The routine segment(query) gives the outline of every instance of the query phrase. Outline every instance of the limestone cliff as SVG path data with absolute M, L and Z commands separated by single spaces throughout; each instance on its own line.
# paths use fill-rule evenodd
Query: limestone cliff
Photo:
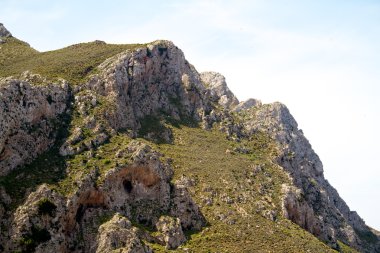
M 286 107 L 280 103 L 264 104 L 254 98 L 240 103 L 228 87 L 223 76 L 215 72 L 198 73 L 186 60 L 182 51 L 169 41 L 157 41 L 124 50 L 105 60 L 93 70 L 91 66 L 77 72 L 87 76 L 75 84 L 55 75 L 44 77 L 36 73 L 26 72 L 0 79 L 0 252 L 112 252 L 148 252 L 181 248 L 186 251 L 200 251 L 199 245 L 207 245 L 208 250 L 236 250 L 235 244 L 244 252 L 278 247 L 289 250 L 330 252 L 331 248 L 341 250 L 347 245 L 363 252 L 380 252 L 378 232 L 368 227 L 356 212 L 352 212 L 324 177 L 322 163 Z M 322 240 L 328 247 L 307 233 L 301 234 L 288 219 Z M 6 43 L 11 34 L 0 24 L 1 36 Z M 95 42 L 93 47 L 104 49 L 108 44 Z M 218 243 L 228 248 L 218 249 Z M 227 231 L 212 230 L 226 227 Z
M 54 143 L 59 123 L 58 119 L 68 109 L 67 105 L 70 94 L 69 87 L 66 81 L 62 80 L 56 83 L 46 83 L 46 85 L 33 85 L 33 80 L 42 78 L 25 72 L 21 79 L 14 79 L 10 78 L 0 79 L 0 175 L 6 174 L 18 166 L 30 161 L 49 148 Z
M 201 77 L 202 81 L 207 88 L 211 91 L 209 99 L 216 102 L 222 106 L 227 108 L 229 109 L 237 105 L 239 102 L 238 100 L 228 87 L 224 76 L 219 73 L 213 72 L 203 72 L 202 74 L 201 72 Z
M 379 250 L 379 246 L 372 243 L 378 241 L 377 237 L 358 215 L 356 212 L 351 211 L 344 201 L 335 190 L 323 176 L 323 166 L 318 156 L 314 151 L 308 141 L 304 136 L 302 131 L 298 129 L 298 125 L 284 104 L 276 103 L 273 104 L 259 106 L 252 110 L 249 118 L 244 123 L 244 128 L 250 135 L 257 131 L 262 131 L 267 133 L 277 142 L 279 149 L 279 154 L 277 158 L 277 163 L 287 171 L 292 180 L 292 185 L 283 185 L 283 191 L 284 195 L 283 204 L 283 211 L 285 216 L 332 246 L 336 248 L 337 240 L 340 240 L 359 249 L 370 252 L 375 252 Z
M 12 34 L 6 29 L 2 23 L 0 23 L 0 38 L 3 37 L 12 37 Z

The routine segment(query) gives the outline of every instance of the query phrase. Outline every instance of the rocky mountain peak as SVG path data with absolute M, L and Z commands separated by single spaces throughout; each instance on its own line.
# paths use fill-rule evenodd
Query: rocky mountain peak
M 243 111 L 241 110 L 246 110 L 256 106 L 261 106 L 262 104 L 262 102 L 260 100 L 252 98 L 249 99 L 245 101 L 240 102 L 234 109 L 233 107 L 233 111 L 238 112 Z
M 211 99 L 218 102 L 222 106 L 227 108 L 231 108 L 235 106 L 239 103 L 238 99 L 235 96 L 230 90 L 227 85 L 225 78 L 222 74 L 215 72 L 210 72 L 212 71 L 208 72 L 204 72 L 200 74 L 202 81 L 206 87 L 210 90 Z
M 322 163 L 286 106 L 280 103 L 262 104 L 260 100 L 250 99 L 240 103 L 228 87 L 224 76 L 216 72 L 199 73 L 185 58 L 184 54 L 172 41 L 159 40 L 146 44 L 118 45 L 118 50 L 104 56 L 104 49 L 110 50 L 116 46 L 100 42 L 90 43 L 49 52 L 55 56 L 42 62 L 41 66 L 58 64 L 58 69 L 67 64 L 66 59 L 88 63 L 96 58 L 96 63 L 86 67 L 74 65 L 75 72 L 85 72 L 85 77 L 74 82 L 57 70 L 43 73 L 25 72 L 18 76 L 8 77 L 15 71 L 12 59 L 1 63 L 13 71 L 3 73 L 0 77 L 0 252 L 150 252 L 157 248 L 175 249 L 184 246 L 187 252 L 198 252 L 206 249 L 254 252 L 279 250 L 297 252 L 330 252 L 334 249 L 344 252 L 343 248 L 349 246 L 362 252 L 380 252 L 380 238 L 377 232 L 366 225 L 356 212 L 352 212 L 337 192 L 324 177 Z M 22 61 L 31 57 L 39 59 L 43 53 L 34 52 L 18 58 Z M 1 38 L 13 36 L 0 24 Z M 86 49 L 92 57 L 87 59 L 82 52 Z M 300 235 L 300 227 L 310 232 Z M 33 68 L 37 61 L 22 70 Z M 191 231 L 195 236 L 184 236 Z
M 5 27 L 1 22 L 0 24 L 0 37 L 12 37 L 12 35 Z

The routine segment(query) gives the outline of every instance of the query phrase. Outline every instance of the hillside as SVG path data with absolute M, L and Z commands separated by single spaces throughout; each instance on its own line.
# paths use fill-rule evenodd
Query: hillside
M 112 45 L 99 41 L 79 44 L 48 52 L 39 52 L 16 38 L 0 23 L 0 252 L 337 252 L 380 252 L 379 233 L 366 225 L 356 212 L 352 212 L 324 177 L 322 164 L 285 105 L 280 103 L 264 104 L 254 99 L 239 103 L 221 74 L 213 72 L 200 73 L 186 60 L 182 51 L 168 40 L 135 45 Z

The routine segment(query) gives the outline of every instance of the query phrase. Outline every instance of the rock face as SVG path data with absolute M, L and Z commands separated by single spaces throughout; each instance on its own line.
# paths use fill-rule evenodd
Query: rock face
M 162 238 L 165 243 L 167 247 L 167 249 L 174 249 L 186 242 L 186 238 L 182 230 L 181 223 L 179 218 L 174 218 L 166 216 L 161 216 L 159 220 L 156 224 L 157 229 L 163 234 Z
M 236 112 L 240 112 L 240 111 L 249 109 L 256 106 L 261 106 L 262 104 L 261 100 L 253 99 L 252 98 L 245 101 L 240 102 L 240 103 L 233 108 L 233 111 Z
M 143 246 L 140 240 L 146 237 L 135 227 L 133 227 L 128 219 L 145 226 L 156 227 L 163 234 L 157 238 L 151 237 L 149 239 L 165 244 L 167 248 L 174 249 L 186 241 L 182 230 L 196 230 L 205 225 L 205 219 L 197 206 L 192 200 L 186 189 L 178 185 L 171 185 L 170 182 L 173 172 L 169 164 L 163 164 L 160 160 L 161 154 L 154 151 L 147 145 L 134 141 L 126 148 L 126 156 L 130 156 L 130 165 L 113 169 L 106 174 L 103 185 L 99 187 L 94 186 L 97 176 L 96 172 L 91 173 L 77 182 L 78 188 L 72 196 L 65 197 L 43 185 L 30 195 L 23 205 L 16 210 L 11 223 L 10 240 L 6 243 L 8 251 L 20 249 L 26 250 L 31 249 L 37 252 L 65 252 L 68 248 L 72 251 L 82 249 L 86 252 L 107 252 L 118 249 L 122 252 L 150 252 L 148 247 Z M 115 214 L 110 221 L 100 226 L 98 232 L 94 233 L 92 228 L 96 228 L 98 223 L 111 214 Z M 31 245 L 21 243 L 30 238 L 34 239 Z M 41 239 L 35 240 L 40 234 L 46 235 Z M 78 243 L 79 238 L 86 238 L 83 243 Z M 42 202 L 49 207 L 41 209 Z M 161 217 L 164 212 L 167 216 Z
M 144 245 L 141 241 L 138 236 L 138 229 L 132 226 L 131 222 L 126 218 L 119 214 L 115 214 L 111 220 L 105 223 L 99 227 L 98 235 L 97 239 L 98 245 L 96 251 L 98 253 L 103 253 L 110 252 L 114 250 L 125 253 L 145 253 L 152 252 L 149 247 Z
M 114 109 L 106 116 L 112 128 L 117 130 L 124 129 L 131 129 L 135 130 L 141 128 L 140 121 L 149 115 L 155 115 L 159 112 L 163 112 L 178 120 L 188 117 L 200 120 L 203 114 L 209 112 L 209 106 L 204 98 L 208 92 L 203 85 L 199 76 L 194 67 L 185 60 L 183 52 L 175 46 L 172 42 L 166 41 L 158 41 L 150 44 L 146 47 L 129 52 L 122 53 L 104 62 L 100 67 L 102 74 L 93 77 L 86 86 L 93 91 L 102 96 L 107 97 Z
M 12 37 L 12 34 L 6 29 L 2 23 L 0 23 L 0 37 Z
M 283 211 L 285 216 L 332 246 L 337 249 L 337 239 L 362 251 L 369 252 L 379 252 L 379 245 L 372 243 L 378 241 L 377 237 L 358 215 L 356 212 L 352 212 L 337 192 L 328 182 L 323 175 L 323 166 L 318 156 L 314 151 L 308 141 L 299 129 L 295 120 L 284 105 L 279 103 L 273 104 L 259 106 L 256 110 L 252 111 L 251 119 L 246 120 L 244 124 L 245 130 L 250 134 L 260 131 L 268 134 L 278 143 L 279 153 L 277 160 L 278 164 L 284 168 L 289 174 L 293 182 L 294 186 L 283 185 L 284 200 L 283 198 Z M 367 238 L 374 238 L 373 240 Z
M 4 175 L 8 173 L 18 166 L 22 165 L 30 161 L 49 148 L 55 142 L 55 131 L 59 128 L 58 119 L 66 110 L 70 92 L 67 84 L 64 80 L 60 83 L 49 83 L 45 85 L 38 86 L 31 84 L 30 80 L 26 79 L 22 80 L 12 79 L 0 79 L 0 86 L 0 175 Z
M 258 133 L 263 133 L 277 144 L 278 154 L 274 159 L 281 169 L 289 174 L 291 182 L 282 185 L 282 209 L 283 215 L 338 250 L 337 240 L 341 241 L 364 252 L 380 252 L 379 243 L 380 239 L 355 212 L 351 211 L 335 190 L 323 176 L 323 165 L 286 107 L 279 103 L 264 105 L 258 100 L 251 99 L 240 103 L 229 89 L 223 76 L 215 72 L 198 73 L 186 60 L 182 51 L 169 41 L 156 41 L 132 50 L 128 50 L 108 59 L 98 67 L 97 72 L 80 85 L 73 86 L 63 80 L 48 82 L 41 76 L 25 73 L 19 78 L 0 78 L 0 176 L 4 176 L 31 161 L 59 141 L 59 153 L 63 161 L 81 160 L 80 168 L 73 168 L 68 161 L 65 165 L 66 174 L 75 169 L 79 172 L 69 178 L 73 189 L 68 193 L 59 191 L 46 184 L 30 189 L 23 203 L 10 213 L 6 207 L 12 202 L 4 187 L 0 186 L 0 218 L 1 222 L 0 251 L 51 252 L 152 252 L 142 241 L 158 243 L 169 249 L 175 249 L 187 241 L 184 232 L 201 230 L 207 222 L 188 190 L 189 184 L 185 179 L 172 182 L 174 172 L 170 160 L 150 147 L 159 142 L 174 144 L 170 124 L 197 122 L 207 129 L 214 127 L 225 133 L 228 140 L 236 144 L 248 141 Z M 124 134 L 129 142 L 120 146 L 117 142 L 114 157 L 123 158 L 122 163 L 116 163 L 108 169 L 109 161 L 89 167 L 88 163 L 102 159 L 93 153 Z M 275 222 L 280 214 L 265 207 L 270 200 L 254 203 L 263 216 Z M 253 151 L 242 146 L 226 150 L 226 158 L 236 153 L 247 155 Z M 67 120 L 69 135 L 65 140 L 57 133 Z M 10 33 L 0 23 L 0 37 L 11 37 Z M 236 201 L 226 195 L 222 200 L 231 206 Z M 150 146 L 135 137 L 155 142 Z M 155 234 L 148 233 L 144 227 L 155 230 Z M 204 203 L 213 206 L 211 198 Z M 70 119 L 63 119 L 64 115 L 71 115 Z M 240 208 L 240 213 L 250 215 Z
M 202 81 L 204 84 L 210 91 L 211 100 L 216 102 L 220 104 L 222 106 L 229 109 L 235 106 L 239 103 L 238 99 L 235 96 L 230 90 L 227 85 L 225 79 L 225 77 L 219 73 L 215 72 L 203 72 L 202 74 L 201 72 L 201 77 Z

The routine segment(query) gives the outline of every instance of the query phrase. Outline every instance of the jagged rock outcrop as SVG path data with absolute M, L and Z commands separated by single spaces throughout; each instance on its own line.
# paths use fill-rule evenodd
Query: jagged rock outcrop
M 214 102 L 216 102 L 222 106 L 228 109 L 229 109 L 235 106 L 239 103 L 238 99 L 235 96 L 230 90 L 227 85 L 225 79 L 225 77 L 219 73 L 215 72 L 202 72 L 201 75 L 202 82 L 203 82 L 206 88 L 210 90 L 210 99 Z
M 81 120 L 82 124 L 76 126 L 74 130 L 71 133 L 71 134 L 61 146 L 59 151 L 62 156 L 69 156 L 81 153 L 87 150 L 91 150 L 95 149 L 106 142 L 109 139 L 111 130 L 109 126 L 105 124 L 104 117 L 103 113 L 93 114 L 88 113 L 91 111 L 102 110 L 98 100 L 99 96 L 93 92 L 85 90 L 83 91 L 75 91 L 77 92 L 74 97 L 74 106 L 79 114 L 77 118 Z M 87 130 L 87 134 L 84 133 L 84 130 Z
M 33 85 L 32 80 L 40 77 L 25 73 L 22 79 L 11 79 L 13 78 L 0 79 L 0 175 L 5 175 L 18 166 L 22 165 L 29 162 L 47 149 L 54 143 L 55 139 L 56 131 L 59 127 L 58 118 L 65 113 L 68 108 L 68 104 L 70 93 L 68 84 L 64 81 L 57 83 L 49 83 L 38 85 Z
M 0 78 L 0 176 L 4 176 L 18 167 L 31 161 L 59 140 L 59 150 L 69 182 L 64 182 L 73 188 L 62 190 L 61 186 L 44 184 L 30 188 L 22 204 L 13 212 L 6 207 L 12 202 L 4 187 L 0 186 L 0 251 L 57 252 L 151 252 L 150 248 L 144 245 L 143 240 L 164 245 L 168 249 L 175 249 L 187 241 L 183 232 L 200 230 L 207 222 L 188 189 L 190 183 L 183 179 L 171 183 L 174 173 L 170 160 L 154 150 L 148 145 L 130 138 L 141 137 L 153 142 L 174 143 L 171 128 L 164 125 L 193 122 L 199 122 L 206 130 L 216 126 L 225 133 L 229 142 L 240 143 L 248 141 L 258 133 L 263 133 L 277 144 L 278 154 L 274 161 L 289 174 L 291 182 L 282 185 L 282 214 L 333 247 L 338 248 L 337 239 L 364 252 L 380 252 L 378 233 L 372 231 L 356 213 L 351 211 L 335 190 L 323 176 L 323 165 L 286 107 L 279 103 L 264 105 L 258 100 L 250 99 L 240 103 L 229 89 L 223 76 L 215 72 L 198 73 L 186 60 L 182 51 L 169 41 L 156 41 L 121 53 L 102 62 L 95 73 L 83 83 L 74 86 L 63 80 L 49 82 L 43 77 L 26 72 L 19 78 Z M 126 133 L 128 144 L 123 145 L 115 144 L 114 157 L 122 158 L 109 169 L 110 160 L 104 160 L 102 165 L 87 166 L 91 160 L 101 159 L 101 152 L 94 156 L 95 152 L 105 146 L 114 138 Z M 273 222 L 278 220 L 279 212 L 269 209 L 275 207 L 271 196 L 265 196 L 267 192 L 261 184 L 258 188 L 262 198 L 251 204 L 256 207 L 256 212 Z M 239 201 L 248 204 L 244 195 L 251 194 L 251 190 L 234 199 L 223 193 L 218 193 L 222 203 L 235 206 L 240 214 L 249 215 L 243 208 L 238 206 Z M 240 144 L 226 151 L 226 157 L 239 154 L 248 155 L 255 151 Z M 63 124 L 71 134 L 63 139 L 57 138 L 57 131 Z M 0 37 L 12 37 L 10 33 L 0 23 Z M 206 207 L 222 204 L 213 202 L 213 198 L 205 198 Z M 153 235 L 143 229 L 144 226 L 157 231 Z M 71 122 L 63 122 L 64 115 L 71 115 Z M 72 162 L 81 155 L 81 166 Z M 220 220 L 226 220 L 224 214 L 220 214 Z M 257 174 L 255 169 L 246 175 Z M 237 221 L 228 220 L 230 226 Z M 243 189 L 236 187 L 230 191 Z
M 128 130 L 132 137 L 136 137 L 139 129 L 143 128 L 142 123 L 148 117 L 153 118 L 158 115 L 165 114 L 177 121 L 200 120 L 204 115 L 209 113 L 211 107 L 207 98 L 209 91 L 203 86 L 200 76 L 193 66 L 187 62 L 182 51 L 169 41 L 157 41 L 132 51 L 128 50 L 107 60 L 99 66 L 100 74 L 95 75 L 82 87 L 77 88 L 75 98 L 75 106 L 83 119 L 83 127 L 91 129 L 94 133 L 91 139 L 82 140 L 80 132 L 76 131 L 61 147 L 60 152 L 64 156 L 77 154 L 96 147 L 102 144 L 108 139 L 109 133 Z M 157 136 L 149 132 L 144 137 L 156 141 L 172 142 L 170 129 L 161 128 Z M 90 110 L 102 110 L 102 114 L 88 115 Z
M 201 81 L 200 77 L 193 66 L 186 61 L 183 52 L 175 46 L 172 42 L 166 41 L 156 41 L 142 48 L 132 51 L 127 51 L 109 59 L 100 65 L 101 74 L 94 76 L 87 84 L 88 89 L 95 91 L 98 94 L 107 98 L 113 108 L 110 109 L 106 117 L 112 128 L 117 130 L 124 129 L 130 129 L 135 130 L 141 127 L 140 120 L 149 115 L 155 115 L 159 113 L 164 113 L 178 120 L 184 119 L 187 117 L 199 120 L 203 114 L 209 112 L 209 106 L 205 98 L 207 91 Z
M 174 249 L 186 242 L 186 238 L 182 230 L 180 219 L 167 216 L 161 216 L 159 220 L 156 224 L 157 230 L 161 232 L 162 234 L 162 240 L 165 242 L 167 249 Z
M 261 106 L 262 104 L 262 102 L 261 101 L 256 99 L 251 98 L 249 99 L 241 102 L 233 108 L 234 113 L 235 112 L 239 112 L 240 111 L 249 109 L 256 106 Z
M 380 240 L 356 213 L 351 211 L 344 201 L 323 176 L 323 166 L 318 156 L 314 151 L 308 141 L 305 137 L 287 108 L 282 103 L 274 103 L 261 106 L 251 111 L 251 117 L 244 122 L 244 130 L 250 135 L 254 134 L 259 131 L 267 134 L 277 142 L 279 150 L 279 155 L 277 159 L 278 164 L 284 168 L 289 174 L 295 187 L 283 185 L 284 200 L 283 198 L 283 211 L 285 216 L 337 249 L 336 241 L 339 240 L 360 250 L 366 252 L 379 252 L 379 245 L 375 243 Z
M 36 252 L 64 252 L 82 249 L 86 252 L 104 252 L 115 249 L 122 248 L 123 252 L 149 252 L 148 248 L 139 244 L 140 239 L 145 237 L 138 230 L 131 225 L 127 218 L 137 223 L 157 229 L 162 233 L 161 237 L 150 239 L 166 244 L 168 248 L 175 248 L 186 241 L 182 230 L 196 230 L 205 225 L 205 219 L 185 188 L 179 185 L 171 185 L 170 181 L 173 173 L 171 166 L 160 161 L 161 154 L 157 153 L 148 146 L 136 141 L 132 141 L 125 151 L 125 156 L 130 156 L 130 164 L 110 170 L 105 176 L 102 185 L 98 186 L 93 184 L 98 180 L 99 174 L 93 171 L 77 182 L 78 188 L 72 195 L 66 197 L 44 185 L 40 186 L 35 192 L 31 193 L 25 203 L 17 209 L 11 220 L 12 229 L 9 233 L 11 239 L 6 244 L 8 250 L 29 249 L 36 250 Z M 103 225 L 98 222 L 113 213 L 117 213 L 110 221 Z M 115 244 L 115 240 L 125 238 Z M 27 244 L 28 239 L 32 239 L 32 243 Z M 80 243 L 82 237 L 87 239 Z M 162 214 L 168 214 L 163 219 Z
M 5 27 L 1 22 L 0 24 L 0 37 L 12 37 L 12 35 Z
M 65 204 L 65 199 L 59 194 L 53 191 L 46 185 L 41 185 L 36 191 L 30 194 L 24 204 L 17 209 L 10 224 L 11 229 L 9 232 L 10 240 L 6 241 L 2 241 L 2 245 L 6 245 L 5 250 L 11 252 L 16 250 L 20 250 L 42 252 L 64 252 L 66 244 L 65 241 L 65 232 L 63 222 L 67 210 Z
M 117 252 L 130 253 L 148 253 L 153 251 L 149 247 L 143 244 L 138 236 L 138 229 L 132 226 L 131 222 L 126 218 L 119 214 L 115 214 L 111 220 L 103 224 L 99 227 L 97 239 L 98 245 L 95 253 L 105 253 L 117 250 Z
M 12 37 L 12 34 L 6 29 L 2 23 L 0 23 L 0 44 L 5 43 L 4 37 L 5 38 Z

